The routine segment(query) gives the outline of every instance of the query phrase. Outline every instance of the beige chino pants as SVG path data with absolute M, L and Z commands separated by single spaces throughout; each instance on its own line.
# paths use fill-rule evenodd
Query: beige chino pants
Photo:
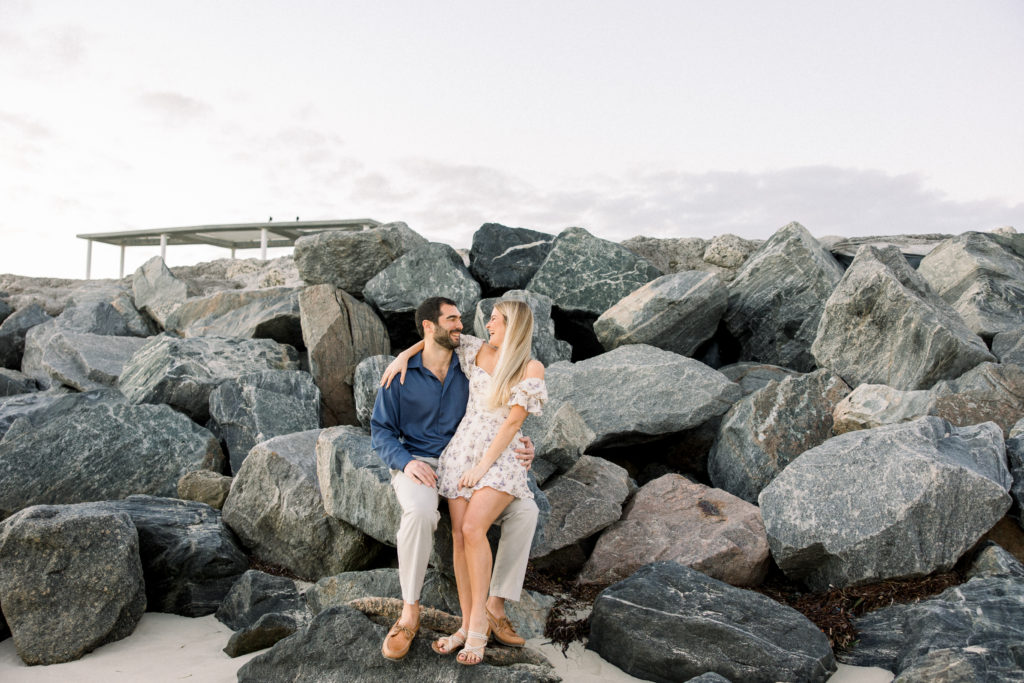
M 438 508 L 439 500 L 437 489 L 418 483 L 400 471 L 392 470 L 392 485 L 403 512 L 397 536 L 397 548 L 400 582 L 404 601 L 410 603 L 419 601 L 440 515 Z M 489 595 L 519 601 L 539 512 L 535 500 L 515 498 L 494 522 L 501 526 L 501 534 L 493 567 Z M 436 469 L 437 459 L 418 458 Z

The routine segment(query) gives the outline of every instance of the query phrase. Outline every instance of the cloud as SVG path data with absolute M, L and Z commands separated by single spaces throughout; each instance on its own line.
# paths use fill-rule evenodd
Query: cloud
M 201 119 L 212 112 L 212 107 L 204 102 L 188 96 L 172 92 L 154 92 L 150 91 L 138 96 L 138 101 L 144 108 L 160 117 L 163 123 L 173 125 L 178 125 Z

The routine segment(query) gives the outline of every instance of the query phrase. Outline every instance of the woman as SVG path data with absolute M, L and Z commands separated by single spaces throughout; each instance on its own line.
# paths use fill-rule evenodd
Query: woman
M 466 413 L 450 442 L 439 458 L 438 475 L 438 494 L 448 499 L 453 531 L 453 560 L 463 621 L 458 631 L 433 643 L 432 648 L 440 654 L 449 654 L 464 644 L 456 659 L 460 664 L 474 665 L 482 661 L 489 631 L 485 605 L 492 567 L 491 549 L 486 534 L 492 524 L 510 502 L 518 497 L 533 497 L 527 484 L 527 472 L 515 458 L 513 444 L 528 413 L 540 414 L 543 402 L 547 399 L 543 364 L 530 358 L 534 316 L 527 304 L 516 301 L 501 301 L 496 304 L 486 328 L 489 334 L 489 343 L 464 333 L 455 351 L 470 387 Z M 401 353 L 385 374 L 385 380 L 403 371 L 409 359 L 421 350 L 422 342 Z

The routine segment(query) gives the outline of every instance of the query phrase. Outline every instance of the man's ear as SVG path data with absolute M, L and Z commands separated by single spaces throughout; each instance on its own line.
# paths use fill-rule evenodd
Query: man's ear
M 425 339 L 432 336 L 435 331 L 435 325 L 432 321 L 426 320 L 422 320 L 422 326 L 423 338 Z

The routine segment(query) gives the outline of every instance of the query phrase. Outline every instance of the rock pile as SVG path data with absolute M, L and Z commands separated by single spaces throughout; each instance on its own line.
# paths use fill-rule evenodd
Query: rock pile
M 380 670 L 379 646 L 399 598 L 394 546 L 400 513 L 386 468 L 370 447 L 368 425 L 379 376 L 393 352 L 416 339 L 411 312 L 426 295 L 445 295 L 458 302 L 467 332 L 481 329 L 498 299 L 525 300 L 536 315 L 533 354 L 544 362 L 550 401 L 523 427 L 537 445 L 530 483 L 542 514 L 531 555 L 538 570 L 600 589 L 590 622 L 590 648 L 635 676 L 657 680 L 825 680 L 836 668 L 827 638 L 802 615 L 751 590 L 775 571 L 810 590 L 921 576 L 966 565 L 993 527 L 1018 531 L 1024 478 L 1024 235 L 997 234 L 818 240 L 796 222 L 764 241 L 633 238 L 620 246 L 574 227 L 555 235 L 490 223 L 477 230 L 467 257 L 395 223 L 356 233 L 327 233 L 299 239 L 293 260 L 225 261 L 172 270 L 155 258 L 123 281 L 79 282 L 0 277 L 0 606 L 20 656 L 29 664 L 67 661 L 131 632 L 144 609 L 217 616 L 236 632 L 225 648 L 231 656 L 272 647 L 240 670 L 239 680 L 293 680 L 300 665 L 311 677 Z M 843 658 L 889 668 L 908 681 L 1012 676 L 1019 654 L 1024 569 L 998 546 L 987 546 L 970 569 L 968 582 L 914 606 L 894 606 L 859 618 L 860 643 Z M 457 601 L 443 519 L 423 599 L 430 630 L 454 629 Z M 496 649 L 475 673 L 487 680 L 556 680 L 538 654 Z M 554 599 L 528 590 L 508 611 L 524 635 L 540 635 Z M 451 674 L 420 637 L 402 671 L 431 679 Z M 247 570 L 253 562 L 288 577 Z

